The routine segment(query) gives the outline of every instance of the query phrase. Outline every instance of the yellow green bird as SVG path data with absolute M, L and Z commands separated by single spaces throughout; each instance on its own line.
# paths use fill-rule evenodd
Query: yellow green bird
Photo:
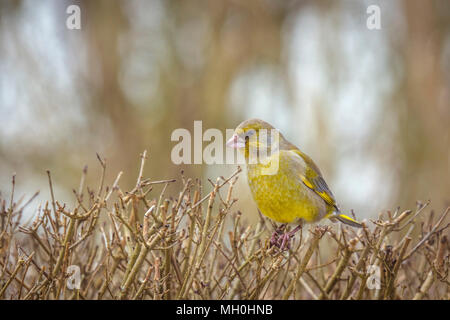
M 362 224 L 348 216 L 341 213 L 334 197 L 326 183 L 319 169 L 312 159 L 291 143 L 276 129 L 267 122 L 257 119 L 251 119 L 243 122 L 237 127 L 231 139 L 227 142 L 227 146 L 238 149 L 244 152 L 246 162 L 248 183 L 253 197 L 261 213 L 273 220 L 283 224 L 299 222 L 299 226 L 290 232 L 281 234 L 280 230 L 275 231 L 270 242 L 283 250 L 289 246 L 289 240 L 301 227 L 302 222 L 311 223 L 326 218 L 339 221 L 354 227 L 362 227 Z

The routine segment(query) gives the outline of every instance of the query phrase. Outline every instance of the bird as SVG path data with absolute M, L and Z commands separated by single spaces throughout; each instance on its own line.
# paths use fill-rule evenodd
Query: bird
M 334 222 L 339 221 L 350 226 L 359 228 L 364 227 L 361 223 L 341 212 L 334 196 L 327 184 L 319 168 L 312 159 L 284 137 L 280 131 L 265 121 L 258 119 L 250 119 L 244 121 L 237 126 L 232 136 L 226 143 L 227 147 L 235 148 L 242 152 L 245 157 L 247 179 L 252 196 L 260 212 L 265 216 L 281 224 L 279 228 L 275 230 L 269 242 L 283 250 L 287 250 L 290 246 L 290 241 L 297 231 L 301 229 L 304 223 L 314 223 L 326 218 Z M 284 231 L 286 224 L 299 223 L 291 232 Z

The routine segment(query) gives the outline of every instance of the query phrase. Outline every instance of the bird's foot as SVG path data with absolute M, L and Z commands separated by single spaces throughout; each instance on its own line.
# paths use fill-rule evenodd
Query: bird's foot
M 299 225 L 291 231 L 287 232 L 284 231 L 285 227 L 285 225 L 283 225 L 283 226 L 275 230 L 272 235 L 270 241 L 271 246 L 275 246 L 279 248 L 282 251 L 288 250 L 291 248 L 290 241 L 297 231 L 301 229 L 302 225 Z
M 279 247 L 280 238 L 284 235 L 283 229 L 281 228 L 277 228 L 273 233 L 270 239 L 270 243 L 272 247 L 273 246 Z

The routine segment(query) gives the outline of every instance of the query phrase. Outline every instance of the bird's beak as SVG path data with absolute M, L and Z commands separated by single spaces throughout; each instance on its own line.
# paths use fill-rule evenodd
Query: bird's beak
M 244 148 L 245 146 L 245 142 L 239 135 L 235 134 L 227 141 L 226 145 L 227 147 L 236 148 Z

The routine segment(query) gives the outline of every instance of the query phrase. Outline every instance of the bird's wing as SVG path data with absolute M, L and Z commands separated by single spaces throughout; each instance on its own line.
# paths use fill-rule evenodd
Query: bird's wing
M 331 191 L 327 185 L 320 172 L 320 171 L 311 158 L 296 148 L 290 150 L 300 157 L 304 162 L 304 166 L 300 173 L 300 177 L 305 186 L 306 186 L 322 198 L 329 207 L 331 209 L 326 216 L 331 219 L 336 219 L 343 223 L 351 226 L 360 228 L 363 227 L 363 224 L 346 215 L 342 214 L 337 206 L 336 201 Z
M 302 158 L 306 165 L 304 172 L 300 177 L 302 181 L 307 187 L 313 191 L 323 199 L 329 206 L 334 207 L 337 211 L 339 210 L 337 206 L 335 198 L 322 176 L 320 171 L 311 158 L 297 149 L 292 150 L 293 151 Z

